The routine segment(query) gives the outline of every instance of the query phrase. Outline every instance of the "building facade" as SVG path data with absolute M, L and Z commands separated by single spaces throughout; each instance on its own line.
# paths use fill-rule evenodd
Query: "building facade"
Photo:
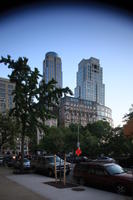
M 15 84 L 10 82 L 9 79 L 4 78 L 0 78 L 0 112 L 3 113 L 12 108 L 13 108 L 14 104 L 13 101 L 13 97 L 12 93 L 15 88 Z
M 75 90 L 75 97 L 87 100 L 96 102 L 102 105 L 105 105 L 105 86 L 103 83 L 103 74 L 102 67 L 100 67 L 100 64 L 99 59 L 97 59 L 92 57 L 89 59 L 82 59 L 78 66 L 77 79 L 77 84 Z
M 51 79 L 52 81 L 52 78 L 57 81 L 56 87 L 61 88 L 62 88 L 62 64 L 61 59 L 58 55 L 57 53 L 53 52 L 48 52 L 47 54 L 46 52 L 45 59 L 43 62 L 43 77 L 45 80 L 47 84 Z
M 60 102 L 59 119 L 60 126 L 61 125 L 67 127 L 69 127 L 70 124 L 82 124 L 80 125 L 85 126 L 89 123 L 93 123 L 99 120 L 103 120 L 109 122 L 112 127 L 113 125 L 112 117 L 112 113 L 111 109 L 98 103 L 95 101 L 90 101 L 78 98 L 71 97 L 65 96 L 67 97 L 62 98 Z

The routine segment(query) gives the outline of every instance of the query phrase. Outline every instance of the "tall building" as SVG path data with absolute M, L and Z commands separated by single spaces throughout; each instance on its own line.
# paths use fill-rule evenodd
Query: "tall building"
M 92 57 L 89 59 L 82 59 L 78 66 L 77 79 L 77 85 L 75 89 L 75 97 L 91 101 L 94 101 L 102 105 L 105 105 L 105 86 L 103 83 L 103 76 L 102 67 L 100 67 L 100 64 L 99 59 L 97 59 Z
M 12 93 L 15 88 L 15 84 L 10 82 L 9 79 L 4 78 L 0 78 L 0 112 L 4 113 L 5 112 L 8 110 L 11 110 L 9 109 L 13 108 L 14 104 L 13 103 L 13 97 Z
M 43 76 L 47 84 L 52 78 L 57 81 L 56 87 L 61 88 L 62 88 L 62 64 L 61 59 L 58 55 L 57 53 L 53 52 L 48 52 L 47 54 L 46 52 L 45 59 L 43 62 Z

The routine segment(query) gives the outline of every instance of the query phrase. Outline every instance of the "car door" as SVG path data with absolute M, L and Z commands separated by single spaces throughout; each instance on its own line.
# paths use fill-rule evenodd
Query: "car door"
M 90 165 L 90 167 L 89 165 L 86 172 L 85 181 L 86 183 L 93 186 L 99 186 L 106 187 L 104 186 L 108 185 L 109 180 L 109 176 L 107 172 L 106 172 L 104 168 L 94 165 Z
M 84 179 L 86 184 L 94 186 L 92 185 L 95 185 L 95 166 L 89 165 L 88 167 L 87 165 L 86 172 L 85 174 L 84 172 Z
M 43 156 L 40 161 L 40 168 L 43 173 L 47 172 L 46 171 L 46 160 Z
M 96 186 L 100 187 L 105 188 L 109 187 L 110 183 L 110 176 L 109 175 L 104 168 L 105 167 L 96 166 L 95 169 L 94 180 L 93 181 L 95 185 Z

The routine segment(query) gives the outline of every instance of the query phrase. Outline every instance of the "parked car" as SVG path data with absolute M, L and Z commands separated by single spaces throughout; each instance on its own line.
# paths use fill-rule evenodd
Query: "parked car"
M 76 156 L 75 159 L 75 163 L 86 162 L 90 161 L 89 160 L 86 156 L 78 156 L 80 157 Z
M 55 169 L 54 156 L 52 155 L 48 155 L 50 156 L 44 156 L 38 157 L 31 162 L 32 167 L 35 171 L 43 173 L 51 177 L 52 175 L 53 177 L 55 173 Z M 64 160 L 57 156 L 56 157 L 56 168 L 57 174 L 64 172 Z M 66 174 L 69 174 L 70 170 L 70 163 L 66 162 Z
M 14 155 L 8 154 L 4 156 L 4 165 L 7 165 L 9 167 L 13 167 L 16 162 L 16 156 Z
M 4 165 L 4 156 L 2 155 L 0 155 L 0 165 Z
M 127 174 L 122 167 L 115 163 L 94 162 L 93 162 L 86 162 L 82 163 L 76 164 L 73 172 L 73 175 L 77 182 L 81 184 L 86 184 L 97 187 L 107 188 L 112 190 L 112 189 L 116 191 L 118 193 L 124 194 L 125 193 L 129 194 L 131 192 L 133 185 L 133 179 L 132 174 Z
M 74 163 L 87 162 L 91 160 L 89 159 L 85 156 L 76 156 L 66 155 L 66 158 L 67 162 Z
M 105 162 L 112 163 L 116 163 L 115 159 L 112 158 L 107 156 L 101 156 L 96 159 L 92 161 L 101 162 Z
M 25 158 L 24 159 L 23 164 L 23 168 L 24 170 L 28 170 L 31 169 L 31 164 L 29 159 Z M 16 161 L 16 163 L 14 165 L 15 170 L 16 169 L 20 169 L 21 165 L 21 161 L 20 160 Z

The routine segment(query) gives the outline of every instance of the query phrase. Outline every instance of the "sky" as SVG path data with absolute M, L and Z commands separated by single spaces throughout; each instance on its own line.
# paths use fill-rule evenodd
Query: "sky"
M 99 58 L 100 64 L 103 69 L 103 82 L 105 85 L 105 106 L 106 106 L 112 109 L 112 116 L 115 127 L 121 125 L 125 114 L 129 112 L 129 109 L 133 103 L 133 94 L 132 90 L 133 82 L 133 63 L 132 59 L 133 55 L 133 19 L 126 14 L 112 8 L 93 5 L 87 7 L 81 6 L 52 6 L 46 7 L 42 5 L 40 6 L 31 6 L 23 7 L 20 9 L 14 10 L 0 18 L 0 56 L 5 56 L 10 55 L 14 59 L 25 56 L 29 59 L 29 64 L 32 68 L 37 67 L 42 75 L 43 71 L 43 61 L 47 52 L 54 51 L 58 53 L 62 60 L 63 82 L 63 87 L 68 86 L 74 93 L 74 89 L 76 86 L 76 73 L 78 70 L 78 64 L 83 58 L 88 59 L 91 57 Z M 7 77 L 10 72 L 5 65 L 0 65 L 0 77 Z

